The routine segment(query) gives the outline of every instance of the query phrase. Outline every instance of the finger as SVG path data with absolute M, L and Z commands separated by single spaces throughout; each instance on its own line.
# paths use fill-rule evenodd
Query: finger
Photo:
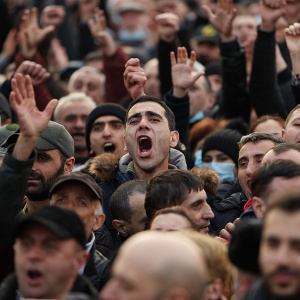
M 170 53 L 170 56 L 171 66 L 175 66 L 177 64 L 176 61 L 175 54 L 172 50 Z
M 11 84 L 12 90 L 14 93 L 15 102 L 19 104 L 21 103 L 22 99 L 21 93 L 20 93 L 17 82 L 16 78 L 14 78 L 11 80 Z
M 28 75 L 26 75 L 25 78 L 25 89 L 27 96 L 27 98 L 32 99 L 34 99 L 34 91 L 31 79 L 32 78 Z
M 16 95 L 14 91 L 13 90 L 10 94 L 9 99 L 10 106 L 15 112 L 17 108 L 17 102 Z
M 228 232 L 232 233 L 234 231 L 235 227 L 236 226 L 232 223 L 230 222 L 226 224 L 225 228 Z
M 185 47 L 182 47 L 182 55 L 183 63 L 186 64 L 188 60 L 188 55 L 187 51 Z
M 45 36 L 54 31 L 55 30 L 55 26 L 53 25 L 49 25 L 41 29 L 41 31 L 43 35 L 44 36 Z
M 17 74 L 16 79 L 19 92 L 19 94 L 20 95 L 16 94 L 21 97 L 21 99 L 25 99 L 27 95 L 26 91 L 25 90 L 24 78 L 23 75 L 19 74 Z
M 196 82 L 199 78 L 205 74 L 205 72 L 201 71 L 197 73 L 193 76 L 193 82 Z
M 220 231 L 220 235 L 219 233 L 220 238 L 223 238 L 229 241 L 231 240 L 231 233 L 227 231 L 224 229 L 223 229 Z
M 214 15 L 211 10 L 207 5 L 202 5 L 202 9 L 204 13 L 207 17 L 209 19 L 211 19 Z
M 138 58 L 132 58 L 128 60 L 125 65 L 125 69 L 127 66 L 138 66 L 138 67 L 140 66 L 140 62 Z
M 191 51 L 190 59 L 189 64 L 190 67 L 192 68 L 193 67 L 196 60 L 196 55 L 195 51 Z
M 43 112 L 46 119 L 50 120 L 52 116 L 54 111 L 58 104 L 58 100 L 56 99 L 52 99 L 47 105 Z

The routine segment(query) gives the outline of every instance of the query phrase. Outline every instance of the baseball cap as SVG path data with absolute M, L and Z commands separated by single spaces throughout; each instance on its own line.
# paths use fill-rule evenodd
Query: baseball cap
M 17 238 L 24 229 L 25 231 L 25 226 L 31 223 L 39 223 L 50 231 L 59 238 L 64 240 L 67 239 L 74 239 L 85 249 L 86 238 L 85 233 L 84 227 L 82 223 L 77 214 L 70 210 L 65 209 L 55 206 L 46 206 L 38 209 L 22 218 L 15 228 L 14 235 Z
M 50 191 L 50 198 L 57 188 L 62 186 L 64 183 L 73 182 L 80 182 L 84 184 L 93 192 L 97 199 L 99 199 L 100 203 L 103 205 L 102 191 L 101 189 L 94 179 L 88 174 L 80 172 L 74 172 L 69 175 L 62 175 L 57 178 L 57 180 L 52 187 Z
M 211 42 L 217 45 L 218 45 L 219 33 L 209 24 L 207 24 L 196 29 L 196 30 L 193 35 L 193 39 L 197 42 L 199 43 L 204 42 Z
M 0 127 L 0 146 L 4 147 L 7 139 L 12 135 L 19 130 L 19 125 L 15 123 L 11 123 L 13 124 L 8 124 Z

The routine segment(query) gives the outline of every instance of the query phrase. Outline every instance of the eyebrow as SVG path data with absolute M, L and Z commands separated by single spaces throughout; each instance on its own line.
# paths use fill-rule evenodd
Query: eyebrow
M 103 125 L 107 123 L 110 124 L 114 124 L 119 123 L 123 124 L 124 123 L 120 120 L 119 120 L 115 119 L 117 120 L 113 120 L 106 122 L 100 122 L 102 121 L 97 122 L 92 125 L 92 128 L 98 125 Z
M 161 120 L 163 120 L 162 116 L 159 114 L 155 112 L 151 111 L 145 111 L 145 114 L 149 116 L 155 116 L 159 118 Z M 140 117 L 143 115 L 139 112 L 137 113 L 136 113 L 132 115 L 128 118 L 127 122 L 134 118 Z
M 266 153 L 258 153 L 260 154 L 256 154 L 252 157 L 256 158 L 264 156 Z M 250 160 L 249 159 L 247 156 L 244 156 L 240 158 L 239 157 L 238 162 L 239 162 L 244 159 Z
M 44 156 L 50 159 L 52 159 L 52 156 L 50 155 L 46 152 L 42 151 L 38 149 L 36 149 L 37 154 L 37 158 L 39 156 Z

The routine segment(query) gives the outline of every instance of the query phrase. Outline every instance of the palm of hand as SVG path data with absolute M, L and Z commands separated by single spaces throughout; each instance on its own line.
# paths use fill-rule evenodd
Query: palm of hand
M 189 65 L 185 64 L 178 64 L 172 67 L 172 77 L 173 85 L 175 86 L 179 86 L 182 88 L 186 89 L 192 85 L 194 81 L 192 74 L 192 69 Z

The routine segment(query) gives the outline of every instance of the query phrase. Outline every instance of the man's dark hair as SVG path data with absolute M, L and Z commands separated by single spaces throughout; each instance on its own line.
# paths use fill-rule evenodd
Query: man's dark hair
M 176 169 L 177 170 L 168 170 L 161 172 L 152 178 L 147 185 L 146 191 L 145 204 L 146 213 L 149 220 L 152 218 L 155 212 L 163 208 L 175 206 L 180 206 L 185 200 L 187 195 L 193 191 L 201 191 L 203 188 L 203 181 L 196 175 L 188 171 Z
M 174 114 L 170 108 L 165 104 L 165 102 L 160 100 L 156 98 L 151 96 L 145 95 L 146 96 L 141 96 L 133 100 L 130 104 L 127 110 L 125 121 L 125 125 L 126 123 L 127 125 L 128 113 L 133 106 L 138 103 L 145 102 L 155 102 L 162 106 L 165 110 L 165 116 L 168 121 L 170 131 L 175 131 L 175 118 Z
M 119 186 L 112 195 L 110 199 L 110 209 L 113 219 L 124 220 L 130 224 L 131 224 L 132 219 L 131 217 L 134 212 L 130 206 L 129 199 L 132 195 L 137 194 L 145 194 L 146 190 L 146 182 L 142 180 L 132 180 L 127 182 L 126 182 Z
M 270 161 L 266 163 L 260 165 L 260 166 L 253 174 L 251 181 L 251 186 L 252 196 L 261 197 L 264 201 L 268 200 L 268 195 L 270 192 L 270 188 L 269 186 L 275 177 L 282 177 L 287 179 L 292 178 L 296 176 L 300 176 L 300 166 L 296 163 L 290 160 L 285 160 L 277 159 L 279 160 Z
M 263 133 L 257 132 L 255 132 L 248 135 L 244 136 L 243 136 L 238 144 L 239 146 L 240 151 L 242 147 L 246 144 L 250 142 L 254 143 L 260 141 L 267 140 L 271 141 L 275 144 L 279 144 L 284 142 L 281 138 L 273 134 Z
M 298 191 L 297 193 L 293 193 L 285 195 L 280 195 L 280 198 L 276 199 L 276 201 L 272 201 L 272 203 L 268 206 L 265 217 L 273 210 L 275 209 L 279 209 L 284 211 L 288 213 L 296 213 L 300 211 L 300 194 Z
M 276 155 L 278 155 L 282 153 L 286 152 L 290 150 L 295 150 L 299 152 L 300 152 L 300 145 L 293 143 L 287 143 L 283 142 L 285 143 L 277 144 L 270 149 L 267 153 L 272 150 Z

